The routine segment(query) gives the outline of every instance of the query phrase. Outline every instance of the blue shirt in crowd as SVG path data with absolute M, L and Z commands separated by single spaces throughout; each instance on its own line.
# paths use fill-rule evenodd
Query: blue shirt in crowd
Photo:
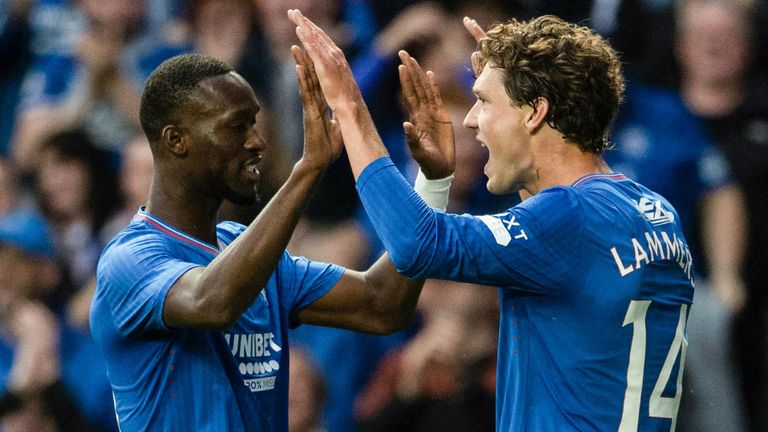
M 682 369 L 686 349 L 685 328 L 693 293 L 693 273 L 691 256 L 679 222 L 679 216 L 666 199 L 620 174 L 586 176 L 568 187 L 551 187 L 500 214 L 480 216 L 448 214 L 428 208 L 386 157 L 371 163 L 358 178 L 357 188 L 367 212 L 397 268 L 409 277 L 446 279 L 498 286 L 501 306 L 497 380 L 497 431 L 563 431 L 578 430 L 667 431 L 674 425 L 680 400 Z
M 104 355 L 113 392 L 116 412 L 122 431 L 156 430 L 161 431 L 287 431 L 288 373 L 288 329 L 293 315 L 325 294 L 341 277 L 344 269 L 333 265 L 316 263 L 284 254 L 263 291 L 232 328 L 224 332 L 189 329 L 171 329 L 162 319 L 163 304 L 168 290 L 181 275 L 192 268 L 208 264 L 246 228 L 240 224 L 225 222 L 217 226 L 218 246 L 209 245 L 182 232 L 141 210 L 134 221 L 107 245 L 100 260 L 97 272 L 97 286 L 91 310 L 91 327 L 94 339 Z

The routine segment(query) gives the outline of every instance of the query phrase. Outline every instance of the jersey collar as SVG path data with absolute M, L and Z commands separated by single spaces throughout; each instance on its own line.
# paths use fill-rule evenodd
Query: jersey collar
M 132 220 L 135 222 L 140 221 L 144 221 L 156 229 L 176 239 L 203 250 L 215 256 L 219 254 L 226 245 L 218 238 L 218 249 L 213 246 L 179 230 L 166 223 L 146 212 L 145 207 L 142 206 Z
M 593 174 L 587 175 L 575 181 L 571 186 L 576 187 L 593 180 L 600 179 L 605 179 L 615 181 L 625 180 L 627 178 L 623 174 L 619 173 L 612 173 L 608 174 Z

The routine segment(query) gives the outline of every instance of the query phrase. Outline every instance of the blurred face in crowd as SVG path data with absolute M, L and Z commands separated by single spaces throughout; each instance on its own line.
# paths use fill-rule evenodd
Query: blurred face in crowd
M 746 11 L 735 6 L 717 2 L 705 2 L 692 0 L 681 4 L 678 18 L 677 55 L 685 75 L 696 80 L 714 83 L 742 78 L 748 66 L 751 48 L 750 33 L 751 29 L 749 17 Z
M 47 150 L 42 153 L 40 169 L 38 173 L 38 185 L 40 189 L 41 198 L 53 218 L 57 220 L 71 221 L 79 218 L 89 213 L 90 206 L 88 200 L 91 188 L 88 172 L 83 163 L 77 160 L 64 158 L 57 152 L 53 150 Z
M 247 23 L 252 17 L 250 16 L 253 12 L 251 0 L 198 0 L 193 3 L 194 7 L 193 11 L 195 23 L 197 27 L 205 27 L 226 25 L 234 20 L 245 20 Z
M 55 262 L 49 259 L 28 254 L 10 244 L 0 244 L 0 269 L 13 269 L 13 271 L 0 271 L 0 304 L 12 299 L 25 298 L 40 298 L 46 295 L 57 285 L 59 276 Z
M 79 0 L 79 6 L 92 22 L 101 25 L 136 24 L 142 19 L 145 9 L 145 0 Z
M 187 156 L 183 160 L 187 169 L 182 175 L 189 176 L 188 181 L 198 183 L 203 191 L 218 199 L 226 199 L 240 205 L 251 205 L 256 199 L 256 188 L 259 178 L 258 166 L 266 145 L 256 128 L 256 116 L 260 108 L 252 88 L 239 74 L 233 72 L 203 80 L 198 84 L 201 90 L 199 99 L 179 126 L 189 143 Z
M 532 108 L 527 105 L 516 107 L 508 95 L 503 84 L 504 71 L 487 63 L 474 84 L 473 91 L 478 99 L 464 119 L 464 126 L 476 132 L 476 139 L 489 150 L 489 159 L 483 171 L 488 178 L 487 188 L 491 193 L 500 194 L 516 192 L 533 179 L 534 172 L 534 159 L 530 143 L 530 135 L 525 126 L 525 120 Z

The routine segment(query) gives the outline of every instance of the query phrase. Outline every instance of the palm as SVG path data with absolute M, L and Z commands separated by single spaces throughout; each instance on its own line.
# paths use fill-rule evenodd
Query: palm
M 328 105 L 323 94 L 311 59 L 299 48 L 295 46 L 291 48 L 297 65 L 301 100 L 303 108 L 304 148 L 303 158 L 311 161 L 322 167 L 328 167 L 340 154 L 343 144 L 336 122 L 330 119 Z
M 411 121 L 415 133 L 413 137 L 417 138 L 418 143 L 412 143 L 413 139 L 408 136 L 410 150 L 414 158 L 419 164 L 428 178 L 441 178 L 450 175 L 454 169 L 454 135 L 453 126 L 447 110 L 443 107 L 425 105 L 417 113 L 411 113 Z
M 432 179 L 447 177 L 452 174 L 455 168 L 455 156 L 454 133 L 449 113 L 443 104 L 438 87 L 435 82 L 432 73 L 425 74 L 415 60 L 404 51 L 400 51 L 400 57 L 403 64 L 398 68 L 404 97 L 411 119 L 404 124 L 407 141 L 413 157 L 419 164 L 426 177 Z

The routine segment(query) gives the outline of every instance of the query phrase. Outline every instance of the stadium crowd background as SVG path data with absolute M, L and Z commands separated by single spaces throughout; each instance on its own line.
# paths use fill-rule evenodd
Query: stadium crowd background
M 456 129 L 458 162 L 448 211 L 479 213 L 502 212 L 519 198 L 489 196 L 482 171 L 487 155 L 461 123 L 473 100 L 469 55 L 475 44 L 460 23 L 464 15 L 476 18 L 484 27 L 509 17 L 526 18 L 548 12 L 590 26 L 612 40 L 624 60 L 629 89 L 611 136 L 616 147 L 605 156 L 611 166 L 666 196 L 675 205 L 694 244 L 697 276 L 696 295 L 688 326 L 689 341 L 679 431 L 768 431 L 768 225 L 768 105 L 768 5 L 762 0 L 458 0 L 434 2 L 403 0 L 0 0 L 0 431 L 116 431 L 110 390 L 103 364 L 88 335 L 88 312 L 99 252 L 145 201 L 152 172 L 152 156 L 138 124 L 138 102 L 145 78 L 164 59 L 183 52 L 200 52 L 229 62 L 251 83 L 264 107 L 260 120 L 268 143 L 260 188 L 263 203 L 247 209 L 225 204 L 220 218 L 249 223 L 282 183 L 301 152 L 301 111 L 290 45 L 297 42 L 285 10 L 298 7 L 343 46 L 394 162 L 412 178 L 416 171 L 404 144 L 396 51 L 405 48 L 426 68 L 435 71 Z M 292 332 L 290 413 L 291 431 L 472 431 L 493 430 L 498 307 L 496 289 L 468 289 L 457 283 L 429 280 L 421 297 L 417 322 L 398 335 L 379 337 L 303 325 Z M 355 268 L 365 268 L 382 250 L 359 204 L 344 155 L 328 171 L 288 245 L 291 253 Z

